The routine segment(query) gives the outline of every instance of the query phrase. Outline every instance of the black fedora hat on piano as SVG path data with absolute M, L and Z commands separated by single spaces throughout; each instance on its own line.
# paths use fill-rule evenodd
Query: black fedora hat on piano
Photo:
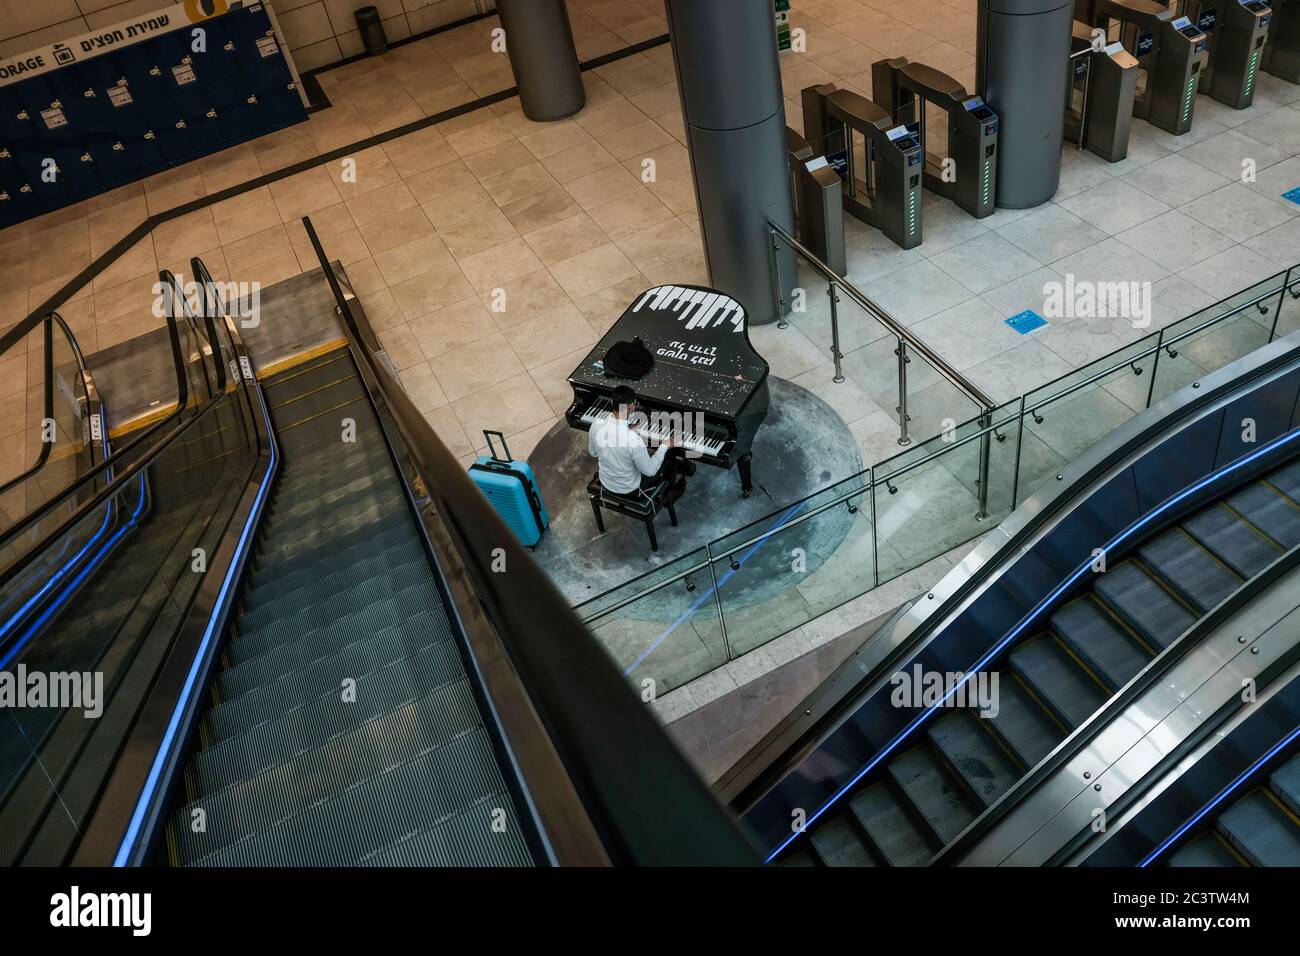
M 618 341 L 609 347 L 604 358 L 604 372 L 610 376 L 629 379 L 639 379 L 651 370 L 654 365 L 654 357 L 639 336 L 630 341 Z

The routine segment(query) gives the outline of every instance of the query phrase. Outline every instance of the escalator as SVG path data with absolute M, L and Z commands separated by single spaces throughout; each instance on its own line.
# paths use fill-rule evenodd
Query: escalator
M 1217 816 L 1212 832 L 1202 835 L 1169 857 L 1167 865 L 1175 867 L 1300 866 L 1300 753 L 1268 776 L 1264 781 Z
M 528 865 L 534 861 L 501 769 L 501 761 L 458 652 L 445 608 L 349 351 L 339 350 L 264 381 L 263 386 L 284 465 L 267 509 L 231 637 L 199 730 L 201 746 L 185 768 L 185 803 L 174 811 L 167 841 L 170 862 L 187 865 Z M 198 831 L 189 824 L 199 810 L 209 823 Z M 354 440 L 344 440 L 344 419 L 354 422 Z M 339 692 L 351 680 L 355 697 Z
M 1201 382 L 1185 390 L 1184 408 L 1156 410 L 1084 457 L 996 532 L 974 557 L 888 624 L 742 762 L 766 768 L 721 783 L 772 863 L 807 866 L 914 866 L 985 858 L 975 852 L 1049 774 L 1063 767 L 1122 712 L 1122 707 L 1188 655 L 1233 606 L 1250 602 L 1252 589 L 1300 549 L 1300 425 L 1296 411 L 1299 341 L 1208 380 L 1220 391 L 1209 405 Z M 1249 408 L 1273 421 L 1269 441 L 1244 441 L 1230 423 Z M 1284 805 L 1253 799 L 1256 812 Z
M 28 517 L 17 531 L 29 545 L 0 576 L 0 602 L 15 599 L 20 583 L 61 582 L 59 603 L 0 641 L 0 669 L 103 677 L 101 716 L 66 706 L 0 713 L 0 859 L 9 864 L 118 866 L 469 865 L 752 864 L 753 848 L 405 395 L 358 302 L 305 219 L 335 311 L 322 317 L 329 344 L 282 360 L 261 377 L 216 284 L 197 258 L 190 264 L 201 293 L 191 302 L 170 272 L 162 276 L 180 394 L 175 410 Z M 75 567 L 55 566 L 75 551 Z
M 1016 643 L 987 666 L 998 673 L 998 710 L 987 720 L 970 708 L 958 709 L 932 721 L 920 743 L 890 761 L 885 775 L 845 797 L 846 811 L 809 829 L 809 848 L 822 865 L 921 865 L 954 839 L 1153 660 L 1214 607 L 1300 541 L 1300 461 L 1293 461 L 1139 544 L 1132 556 L 1092 578 L 1092 587 L 1048 616 L 1046 629 Z

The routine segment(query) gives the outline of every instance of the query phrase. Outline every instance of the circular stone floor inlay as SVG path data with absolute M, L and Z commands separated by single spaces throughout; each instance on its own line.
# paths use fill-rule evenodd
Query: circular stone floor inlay
M 770 408 L 753 444 L 754 491 L 748 500 L 741 497 L 738 469 L 720 469 L 700 463 L 677 507 L 679 527 L 672 527 L 665 511 L 655 521 L 660 550 L 652 553 L 643 523 L 617 514 L 605 513 L 606 534 L 598 534 L 585 489 L 597 466 L 587 452 L 587 434 L 559 422 L 537 445 L 530 457 L 552 523 L 533 555 L 568 599 L 578 605 L 741 528 L 746 533 L 732 536 L 727 546 L 741 544 L 799 515 L 793 503 L 863 470 L 857 441 L 833 409 L 810 391 L 785 380 L 769 376 Z M 725 599 L 730 607 L 745 607 L 765 601 L 790 586 L 790 567 L 797 549 L 802 549 L 807 573 L 813 572 L 845 538 L 855 518 L 847 508 L 834 508 L 771 536 L 735 556 L 743 561 L 743 574 L 726 575 Z M 681 597 L 675 593 L 637 603 L 635 617 L 644 620 L 670 619 L 681 613 Z M 724 576 L 730 563 L 720 562 L 715 570 Z M 703 560 L 702 550 L 691 559 Z

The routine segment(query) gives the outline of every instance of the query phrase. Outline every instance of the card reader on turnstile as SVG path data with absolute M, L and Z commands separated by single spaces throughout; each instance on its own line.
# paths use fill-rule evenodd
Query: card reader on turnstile
M 825 143 L 826 157 L 844 182 L 843 207 L 857 218 L 877 228 L 903 249 L 919 245 L 922 239 L 921 198 L 923 150 L 917 125 L 895 125 L 888 111 L 850 90 L 840 90 L 830 84 L 809 87 L 801 91 L 805 133 L 811 141 Z M 861 137 L 860 146 L 854 132 Z
M 1137 60 L 1117 41 L 1100 46 L 1095 42 L 1089 25 L 1074 20 L 1072 32 L 1072 54 L 1069 61 L 1070 84 L 1067 91 L 1065 138 L 1111 162 L 1118 162 L 1126 158 L 1131 126 L 1138 70 Z
M 949 199 L 976 218 L 988 217 L 994 210 L 999 118 L 980 96 L 970 94 L 952 77 L 924 64 L 911 62 L 904 58 L 879 60 L 872 67 L 873 96 L 877 104 L 888 111 L 896 125 L 917 126 L 924 157 L 923 181 L 926 188 Z M 946 158 L 926 137 L 926 103 L 942 108 L 946 116 Z
M 1252 104 L 1256 77 L 1267 39 L 1273 10 L 1265 0 L 1185 0 L 1182 10 L 1208 38 L 1208 59 L 1199 83 L 1199 91 L 1224 104 L 1242 110 Z
M 1159 128 L 1176 135 L 1186 133 L 1192 126 L 1196 91 L 1208 41 L 1205 33 L 1187 17 L 1174 17 L 1171 10 L 1153 0 L 1076 0 L 1076 17 L 1086 23 L 1105 27 L 1112 38 L 1114 30 L 1126 49 L 1137 59 L 1140 72 L 1134 102 L 1134 116 L 1148 121 Z
M 1261 69 L 1288 82 L 1300 84 L 1300 0 L 1272 0 L 1268 39 L 1263 50 Z

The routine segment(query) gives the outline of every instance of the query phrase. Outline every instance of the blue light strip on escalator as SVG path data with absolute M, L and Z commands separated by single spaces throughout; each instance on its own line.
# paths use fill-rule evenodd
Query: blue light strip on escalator
M 833 805 L 939 710 L 943 708 L 962 686 L 1024 632 L 1038 617 L 1077 582 L 1093 565 L 1096 557 L 1091 553 L 1083 564 L 1046 597 L 1039 602 L 1020 623 L 966 671 L 940 699 L 917 716 L 874 757 L 815 812 L 807 818 L 803 826 L 785 839 L 765 858 L 764 863 L 771 862 Z M 1103 552 L 1109 553 L 1164 513 L 1221 478 L 1242 468 L 1263 456 L 1300 438 L 1300 428 L 1287 433 L 1248 455 L 1203 478 L 1165 501 L 1150 512 L 1138 519 L 1104 546 Z
M 270 454 L 268 466 L 231 560 L 205 631 L 170 719 L 122 842 L 113 863 L 115 867 L 127 866 L 156 793 L 161 776 L 185 713 L 198 684 L 199 675 L 216 632 L 220 614 L 237 582 L 235 578 L 251 540 L 275 471 L 278 454 L 270 419 L 260 387 L 254 381 L 253 386 L 266 424 Z
M 1300 727 L 1297 727 L 1239 775 L 1212 800 L 1196 814 L 1187 821 L 1138 864 L 1138 867 L 1146 867 L 1216 807 L 1229 797 L 1257 771 L 1280 751 L 1300 736 Z

